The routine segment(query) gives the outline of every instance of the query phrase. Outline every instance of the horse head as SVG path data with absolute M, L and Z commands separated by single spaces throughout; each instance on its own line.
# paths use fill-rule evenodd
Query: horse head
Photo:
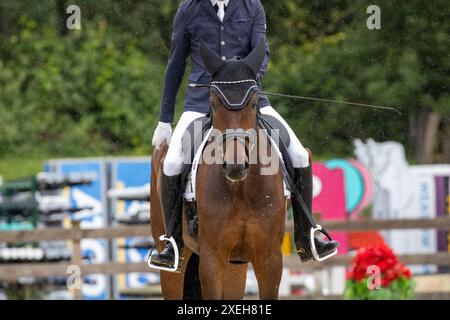
M 250 152 L 256 142 L 257 115 L 258 93 L 257 75 L 265 57 L 265 44 L 262 39 L 257 47 L 244 59 L 237 57 L 230 60 L 223 60 L 212 51 L 203 42 L 200 47 L 200 54 L 206 68 L 211 75 L 210 99 L 212 123 L 214 128 L 222 133 L 218 140 L 220 145 L 219 149 L 222 157 L 225 174 L 228 180 L 234 182 L 243 181 L 247 176 L 249 169 Z

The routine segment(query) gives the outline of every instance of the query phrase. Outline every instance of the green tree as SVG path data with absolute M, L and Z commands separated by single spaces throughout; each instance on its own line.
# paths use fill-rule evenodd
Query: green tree
M 305 144 L 322 156 L 350 155 L 353 148 L 351 142 L 354 138 L 392 139 L 404 143 L 410 153 L 420 162 L 450 160 L 450 117 L 448 91 L 449 71 L 448 41 L 449 27 L 449 9 L 444 0 L 396 2 L 381 0 L 376 3 L 381 7 L 382 30 L 368 30 L 366 26 L 368 1 L 289 0 L 283 1 L 262 0 L 266 9 L 272 57 L 264 82 L 266 90 L 398 107 L 403 113 L 400 118 L 390 113 L 333 104 L 271 98 L 272 103 L 286 118 Z M 157 120 L 163 76 L 171 37 L 172 19 L 180 1 L 135 1 L 81 0 L 77 2 L 82 11 L 82 31 L 64 32 L 67 0 L 51 0 L 42 2 L 3 0 L 0 6 L 0 152 L 20 154 L 37 151 L 54 155 L 73 155 L 134 152 L 149 154 L 150 138 Z M 182 109 L 182 99 L 178 99 L 178 112 Z
M 336 26 L 333 32 L 325 32 L 321 35 L 303 40 L 298 36 L 297 45 L 283 41 L 271 63 L 270 74 L 265 81 L 270 89 L 285 92 L 371 103 L 399 107 L 403 113 L 402 117 L 396 117 L 390 114 L 317 103 L 300 103 L 275 100 L 281 110 L 299 130 L 307 144 L 323 153 L 329 151 L 335 152 L 350 151 L 352 138 L 373 137 L 380 140 L 393 139 L 402 142 L 413 151 L 417 160 L 421 162 L 431 162 L 440 141 L 444 129 L 448 131 L 448 115 L 449 111 L 448 90 L 449 55 L 445 53 L 448 46 L 449 23 L 443 23 L 450 18 L 449 9 L 444 1 L 409 1 L 404 3 L 385 1 L 379 1 L 382 12 L 382 30 L 367 30 L 366 25 L 368 1 L 350 5 L 352 10 L 343 15 L 350 19 L 348 23 L 331 23 Z
M 152 128 L 156 124 L 161 90 L 160 82 L 163 72 L 162 63 L 154 63 L 131 40 L 126 47 L 117 46 L 105 23 L 87 25 L 83 32 L 75 32 L 61 39 L 56 28 L 41 28 L 32 20 L 23 19 L 21 33 L 17 36 L 11 37 L 2 48 L 12 57 L 0 64 L 4 71 L 0 76 L 0 112 L 5 115 L 0 120 L 0 145 L 3 152 L 21 154 L 37 149 L 44 150 L 53 155 L 74 155 L 112 153 L 125 150 L 137 150 L 148 155 Z

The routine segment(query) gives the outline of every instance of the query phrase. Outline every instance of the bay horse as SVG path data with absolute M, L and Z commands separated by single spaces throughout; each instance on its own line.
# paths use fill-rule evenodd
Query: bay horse
M 176 273 L 164 271 L 160 271 L 160 279 L 163 298 L 166 300 L 198 300 L 202 298 L 199 276 L 199 256 L 195 253 L 186 245 L 183 251 L 182 258 L 181 273 Z M 159 192 L 160 188 L 159 183 L 159 176 L 162 169 L 164 158 L 167 152 L 168 146 L 167 145 L 155 150 L 152 155 L 151 168 L 151 191 L 150 195 L 151 211 L 151 231 L 155 243 L 155 247 L 161 251 L 164 247 L 164 243 L 159 240 L 159 235 L 165 234 L 164 220 L 161 205 Z M 230 264 L 225 274 L 226 284 L 223 289 L 223 298 L 229 300 L 239 300 L 244 297 L 247 271 L 247 264 Z M 183 234 L 187 235 L 185 226 L 183 224 Z
M 252 264 L 258 283 L 260 300 L 277 299 L 282 272 L 282 258 L 281 245 L 285 231 L 285 224 L 287 205 L 284 191 L 283 178 L 280 170 L 269 170 L 270 174 L 261 174 L 273 163 L 266 160 L 275 155 L 268 137 L 258 129 L 257 117 L 258 113 L 257 105 L 259 94 L 256 77 L 266 53 L 263 40 L 245 59 L 236 58 L 225 62 L 204 44 L 200 45 L 200 52 L 205 66 L 212 76 L 210 95 L 212 127 L 221 134 L 209 139 L 205 148 L 212 147 L 212 156 L 220 159 L 219 163 L 199 163 L 195 183 L 196 202 L 198 217 L 198 241 L 189 236 L 186 226 L 184 213 L 183 236 L 185 244 L 181 273 L 169 273 L 161 270 L 161 284 L 164 298 L 169 299 L 195 298 L 212 299 L 241 299 L 244 295 L 248 262 Z M 153 153 L 151 177 L 151 226 L 157 248 L 162 249 L 162 245 L 155 235 L 164 234 L 164 224 L 159 195 L 158 176 L 167 146 Z M 247 132 L 258 133 L 252 135 Z

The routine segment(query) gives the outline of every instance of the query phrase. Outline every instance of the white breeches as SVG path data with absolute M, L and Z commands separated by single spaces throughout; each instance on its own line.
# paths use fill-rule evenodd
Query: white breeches
M 183 153 L 182 144 L 183 136 L 187 128 L 193 121 L 197 119 L 205 116 L 206 114 L 197 112 L 189 111 L 185 111 L 181 116 L 172 135 L 166 157 L 165 158 L 163 167 L 163 171 L 166 176 L 174 176 L 182 173 L 183 165 Z
M 290 137 L 290 144 L 288 148 L 288 152 L 292 162 L 293 168 L 304 168 L 309 166 L 309 155 L 307 151 L 303 146 L 289 125 L 274 108 L 270 106 L 267 106 L 260 109 L 260 112 L 263 114 L 271 115 L 281 122 L 288 132 Z
M 186 111 L 181 116 L 172 135 L 168 151 L 164 163 L 163 170 L 165 175 L 170 176 L 181 174 L 183 167 L 183 156 L 182 143 L 183 135 L 190 123 L 197 119 L 205 116 L 207 114 L 190 111 Z M 290 144 L 288 150 L 292 163 L 295 168 L 303 168 L 309 166 L 309 155 L 308 153 L 285 120 L 281 117 L 277 111 L 270 106 L 268 106 L 260 109 L 260 112 L 264 114 L 270 115 L 278 119 L 286 128 L 290 136 Z

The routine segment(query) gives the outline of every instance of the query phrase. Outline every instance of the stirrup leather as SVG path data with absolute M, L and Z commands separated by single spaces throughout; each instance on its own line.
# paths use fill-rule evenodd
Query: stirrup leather
M 163 267 L 154 265 L 151 263 L 151 259 L 153 254 L 153 248 L 149 253 L 147 259 L 147 263 L 150 268 L 160 270 L 171 272 L 179 272 L 180 261 L 180 257 L 178 247 L 175 240 L 172 236 L 169 238 L 166 237 L 166 235 L 161 235 L 159 238 L 160 241 L 167 241 L 171 243 L 174 250 L 174 254 L 175 258 L 174 261 L 174 265 L 171 267 Z
M 311 250 L 314 260 L 320 262 L 325 260 L 337 254 L 338 252 L 337 248 L 330 253 L 322 257 L 320 257 L 317 251 L 317 250 L 314 239 L 316 231 L 317 232 L 318 231 L 325 235 L 330 241 L 332 240 L 327 231 L 324 230 L 321 225 L 316 225 L 316 227 L 315 228 L 311 228 L 310 234 Z

